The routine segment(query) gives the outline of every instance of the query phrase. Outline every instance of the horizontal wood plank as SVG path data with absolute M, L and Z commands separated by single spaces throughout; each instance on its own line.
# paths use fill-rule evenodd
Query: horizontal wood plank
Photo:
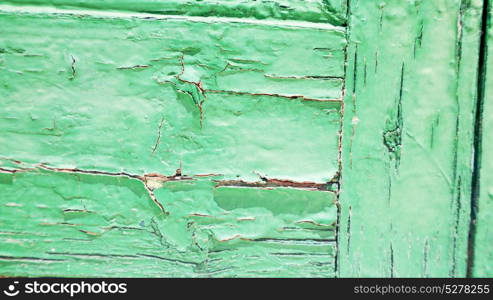
M 335 235 L 335 224 L 337 212 L 335 205 L 335 193 L 284 188 L 265 189 L 244 187 L 218 187 L 213 181 L 201 179 L 168 182 L 152 191 L 170 214 L 165 216 L 154 203 L 142 182 L 129 177 L 55 172 L 38 169 L 34 171 L 0 175 L 0 205 L 2 212 L 0 219 L 0 269 L 3 276 L 91 276 L 222 277 L 325 277 L 334 275 Z
M 315 22 L 329 22 L 336 25 L 345 24 L 346 18 L 346 0 L 262 0 L 256 1 L 234 0 L 205 0 L 201 1 L 191 0 L 114 0 L 110 1 L 102 0 L 4 0 L 3 3 L 19 6 L 24 5 L 45 5 L 63 8 L 114 10 L 145 12 L 159 14 L 201 16 L 215 16 L 249 18 L 266 19 L 270 18 L 275 19 L 300 20 Z
M 340 98 L 342 94 L 345 37 L 342 31 L 285 26 L 276 26 L 242 23 L 205 23 L 201 21 L 76 17 L 71 15 L 27 14 L 0 14 L 2 33 L 0 40 L 0 78 L 4 83 L 0 91 L 5 100 L 0 121 L 2 150 L 0 156 L 32 164 L 45 163 L 59 167 L 118 172 L 123 171 L 136 174 L 157 173 L 172 175 L 181 165 L 183 174 L 222 174 L 227 179 L 259 180 L 258 175 L 300 181 L 327 182 L 337 173 L 338 134 L 340 123 Z M 304 43 L 291 43 L 294 39 Z
M 237 18 L 221 15 L 176 16 L 151 14 L 141 11 L 109 12 L 107 7 L 91 10 L 4 6 L 0 7 L 0 93 L 4 100 L 0 114 L 0 236 L 0 274 L 6 276 L 227 277 L 332 277 L 335 273 L 336 197 L 344 73 L 345 29 L 329 24 L 267 18 Z

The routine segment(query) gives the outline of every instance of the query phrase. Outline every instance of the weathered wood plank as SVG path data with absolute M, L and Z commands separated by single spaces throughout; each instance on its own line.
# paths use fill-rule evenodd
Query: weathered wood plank
M 0 271 L 3 276 L 67 276 L 210 277 L 326 277 L 334 275 L 336 205 L 335 193 L 284 188 L 263 189 L 246 187 L 222 187 L 211 181 L 199 178 L 164 183 L 161 188 L 154 189 L 154 194 L 170 213 L 164 216 L 153 202 L 143 183 L 134 178 L 76 173 L 56 172 L 37 169 L 13 174 L 0 174 L 0 205 L 2 213 L 0 219 Z
M 2 3 L 18 5 L 48 5 L 63 8 L 82 8 L 109 10 L 122 10 L 175 15 L 202 16 L 216 16 L 265 19 L 270 18 L 278 19 L 301 20 L 313 22 L 329 22 L 336 25 L 344 24 L 346 20 L 346 0 L 262 0 L 258 1 L 240 0 L 205 0 L 201 1 L 191 0 L 115 0 L 111 1 L 99 0 L 81 0 L 77 1 L 69 0 L 6 0 Z
M 328 29 L 275 25 L 196 20 L 151 20 L 62 15 L 5 13 L 0 15 L 0 44 L 1 52 L 0 79 L 3 83 L 0 92 L 3 98 L 0 126 L 2 130 L 0 156 L 30 163 L 47 163 L 53 166 L 138 174 L 153 173 L 172 175 L 181 165 L 183 174 L 221 174 L 227 179 L 259 180 L 259 176 L 299 181 L 327 182 L 337 174 L 338 133 L 340 125 L 340 98 L 342 94 L 345 33 L 338 28 Z M 301 39 L 304 43 L 291 43 Z
M 348 67 L 344 113 L 342 187 L 340 199 L 341 209 L 338 245 L 338 275 L 343 276 L 423 277 L 432 276 L 466 276 L 466 271 L 471 185 L 474 115 L 476 103 L 478 54 L 482 1 L 439 0 L 435 1 L 364 1 L 352 0 L 350 4 Z
M 338 157 L 346 40 L 344 28 L 321 23 L 275 20 L 234 19 L 227 17 L 178 17 L 129 12 L 92 11 L 0 6 L 0 94 L 3 100 L 0 120 L 0 274 L 9 276 L 270 277 L 333 277 L 335 268 L 336 184 L 339 168 Z
M 477 165 L 478 169 L 476 175 L 479 182 L 477 198 L 473 204 L 475 210 L 473 214 L 474 219 L 473 230 L 471 238 L 472 245 L 470 250 L 472 256 L 470 270 L 470 275 L 476 277 L 493 277 L 493 271 L 493 176 L 492 172 L 493 168 L 493 146 L 491 142 L 493 141 L 493 26 L 492 22 L 493 14 L 493 6 L 489 0 L 489 5 L 487 15 L 483 22 L 487 22 L 486 26 L 487 30 L 485 34 L 483 48 L 483 57 L 481 62 L 483 66 L 482 82 L 480 88 L 483 98 L 480 104 L 479 119 L 477 125 L 481 127 L 477 131 L 479 135 L 480 141 L 478 145 Z

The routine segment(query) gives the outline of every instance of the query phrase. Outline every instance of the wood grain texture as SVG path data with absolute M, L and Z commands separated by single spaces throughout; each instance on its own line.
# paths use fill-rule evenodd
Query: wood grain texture
M 477 74 L 482 1 L 364 1 L 352 0 L 350 4 L 348 67 L 344 113 L 342 187 L 340 199 L 341 209 L 338 245 L 338 276 L 415 277 L 437 276 L 441 277 L 466 276 L 471 191 L 472 157 L 475 109 L 477 98 Z

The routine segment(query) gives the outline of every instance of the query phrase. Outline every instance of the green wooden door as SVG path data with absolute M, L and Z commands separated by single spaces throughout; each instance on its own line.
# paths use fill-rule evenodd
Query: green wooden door
M 480 33 L 489 27 L 487 5 L 480 0 L 398 1 L 329 0 L 223 1 L 162 0 L 84 1 L 8 0 L 0 4 L 0 276 L 268 277 L 455 276 L 490 276 L 493 250 L 490 226 L 491 197 L 487 150 L 490 79 L 487 35 Z

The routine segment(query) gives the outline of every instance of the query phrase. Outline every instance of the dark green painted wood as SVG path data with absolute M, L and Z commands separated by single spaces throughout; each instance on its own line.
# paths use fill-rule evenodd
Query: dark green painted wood
M 486 18 L 484 20 L 486 29 L 483 46 L 483 59 L 481 62 L 483 65 L 483 78 L 484 82 L 479 86 L 482 91 L 483 101 L 479 107 L 480 111 L 479 117 L 481 122 L 477 123 L 480 136 L 480 142 L 478 146 L 478 171 L 476 180 L 479 181 L 478 192 L 476 202 L 473 203 L 475 210 L 474 230 L 471 242 L 471 249 L 472 258 L 470 271 L 472 276 L 477 277 L 493 277 L 493 171 L 493 150 L 492 146 L 493 136 L 493 25 L 492 21 L 493 13 L 493 7 L 490 0 Z

